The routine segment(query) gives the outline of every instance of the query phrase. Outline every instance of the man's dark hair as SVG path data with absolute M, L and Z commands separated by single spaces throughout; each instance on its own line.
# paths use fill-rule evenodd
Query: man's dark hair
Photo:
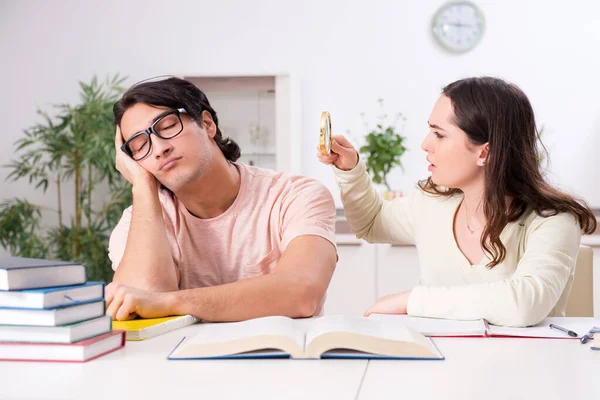
M 209 112 L 216 126 L 215 141 L 227 160 L 234 162 L 240 157 L 240 146 L 229 138 L 224 138 L 219 128 L 217 114 L 210 104 L 206 95 L 192 83 L 186 80 L 174 77 L 155 81 L 148 81 L 137 84 L 127 90 L 115 104 L 113 110 L 116 126 L 120 124 L 125 111 L 136 104 L 141 103 L 153 106 L 161 106 L 173 109 L 184 108 L 192 119 L 201 126 L 201 116 L 203 111 Z

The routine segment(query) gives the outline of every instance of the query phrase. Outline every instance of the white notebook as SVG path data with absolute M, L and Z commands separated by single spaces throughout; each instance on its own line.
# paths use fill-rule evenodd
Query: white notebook
M 410 327 L 426 336 L 433 337 L 482 336 L 487 336 L 486 323 L 483 319 L 468 321 L 441 319 L 415 317 L 404 315 L 373 314 L 368 318 L 380 321 L 396 321 Z
M 507 327 L 489 324 L 483 319 L 467 321 L 416 317 L 405 315 L 396 315 L 374 314 L 369 317 L 380 321 L 391 320 L 399 321 L 426 336 L 435 337 L 470 336 L 515 337 L 544 338 L 575 338 L 562 331 L 550 328 L 550 323 L 577 333 L 577 339 L 588 333 L 594 326 L 600 326 L 600 319 L 581 317 L 572 318 L 560 317 L 548 317 L 535 326 L 521 328 L 517 327 Z
M 600 319 L 588 317 L 548 317 L 535 326 L 523 328 L 505 327 L 493 325 L 490 324 L 488 328 L 488 336 L 512 336 L 538 338 L 580 338 L 591 330 L 595 326 L 600 326 Z M 550 328 L 550 323 L 577 333 L 577 337 L 571 337 L 565 332 L 555 329 Z

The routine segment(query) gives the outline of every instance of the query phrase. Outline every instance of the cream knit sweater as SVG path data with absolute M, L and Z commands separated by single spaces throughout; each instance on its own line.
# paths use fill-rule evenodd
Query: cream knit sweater
M 458 248 L 453 231 L 454 217 L 463 196 L 457 195 L 450 197 L 434 196 L 417 189 L 413 195 L 384 202 L 372 186 L 362 160 L 352 171 L 343 171 L 333 167 L 349 225 L 358 238 L 362 238 L 371 243 L 413 244 L 417 247 L 420 269 L 420 285 L 413 288 L 408 304 L 408 315 L 467 320 L 484 318 L 490 323 L 509 326 L 526 326 L 536 324 L 547 316 L 564 316 L 567 299 L 573 281 L 575 260 L 579 249 L 581 234 L 579 225 L 571 214 L 564 213 L 549 217 L 541 217 L 532 212 L 527 212 L 517 221 L 508 224 L 501 233 L 501 239 L 507 250 L 505 260 L 491 269 L 487 268 L 488 257 L 474 266 L 470 263 Z

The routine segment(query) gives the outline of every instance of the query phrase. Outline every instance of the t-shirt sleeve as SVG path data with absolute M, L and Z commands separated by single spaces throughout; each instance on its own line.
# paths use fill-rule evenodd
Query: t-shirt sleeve
M 117 225 L 113 230 L 110 236 L 108 250 L 108 256 L 111 261 L 113 270 L 116 271 L 123 257 L 126 247 L 129 229 L 131 224 L 132 212 L 132 206 L 125 209 L 120 220 Z
M 281 226 L 282 249 L 285 249 L 290 242 L 296 237 L 304 235 L 313 235 L 322 237 L 329 241 L 336 247 L 335 228 L 336 212 L 333 198 L 330 192 L 324 185 L 313 179 L 303 177 L 294 181 L 284 195 L 282 201 Z

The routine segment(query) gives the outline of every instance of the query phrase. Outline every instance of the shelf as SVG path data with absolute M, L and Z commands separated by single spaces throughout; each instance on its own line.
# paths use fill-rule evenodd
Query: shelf
M 301 158 L 299 153 L 301 133 L 297 123 L 301 114 L 297 106 L 301 103 L 299 97 L 300 92 L 296 81 L 286 74 L 258 75 L 237 74 L 233 75 L 184 76 L 202 90 L 210 100 L 211 106 L 218 112 L 220 128 L 224 137 L 229 137 L 241 147 L 241 162 L 280 172 L 291 172 L 298 173 L 301 169 Z

